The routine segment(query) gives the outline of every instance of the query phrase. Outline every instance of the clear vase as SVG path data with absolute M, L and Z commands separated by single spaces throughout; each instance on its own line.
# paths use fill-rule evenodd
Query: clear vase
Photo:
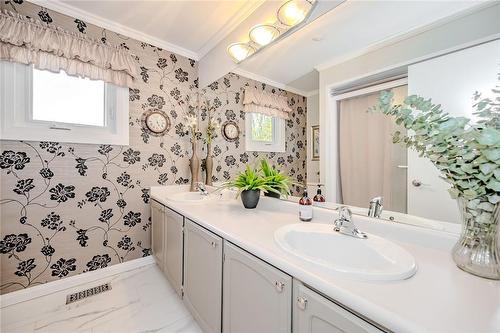
M 486 200 L 482 201 L 478 200 L 470 201 L 463 198 L 458 198 L 458 204 L 462 221 L 462 231 L 459 239 L 452 251 L 452 257 L 458 267 L 467 272 L 482 277 L 492 279 L 500 279 L 500 242 L 499 223 L 500 209 L 498 204 L 494 205 L 489 204 Z

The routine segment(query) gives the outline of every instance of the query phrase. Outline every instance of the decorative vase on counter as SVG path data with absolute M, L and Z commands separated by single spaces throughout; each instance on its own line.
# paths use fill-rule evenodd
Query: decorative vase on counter
M 500 209 L 498 204 L 493 205 L 487 201 L 475 200 L 467 200 L 459 197 L 458 202 L 462 223 L 462 231 L 459 239 L 452 251 L 452 257 L 459 268 L 465 271 L 478 276 L 491 279 L 500 279 L 500 242 L 499 223 Z
M 260 198 L 260 190 L 258 189 L 256 190 L 245 190 L 241 192 L 241 199 L 243 204 L 245 208 L 249 209 L 253 209 L 256 208 Z
M 211 143 L 207 143 L 207 154 L 205 163 L 206 171 L 206 179 L 205 184 L 211 186 L 213 185 L 212 177 L 213 165 L 213 159 L 211 147 Z
M 199 181 L 199 171 L 200 163 L 199 158 L 197 154 L 197 145 L 195 140 L 192 140 L 192 152 L 193 150 L 192 156 L 190 159 L 191 182 L 190 186 L 190 190 L 191 192 L 195 192 L 196 190 L 195 186 Z

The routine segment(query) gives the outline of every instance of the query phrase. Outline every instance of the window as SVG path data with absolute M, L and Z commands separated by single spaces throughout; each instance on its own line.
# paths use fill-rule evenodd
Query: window
M 64 71 L 57 73 L 35 69 L 31 66 L 4 61 L 0 62 L 1 131 L 0 138 L 10 140 L 52 141 L 63 142 L 128 145 L 128 88 L 119 87 L 102 81 L 76 77 L 67 75 Z
M 246 113 L 246 151 L 253 151 L 278 152 L 285 152 L 285 120 L 281 118 L 268 116 L 260 113 Z

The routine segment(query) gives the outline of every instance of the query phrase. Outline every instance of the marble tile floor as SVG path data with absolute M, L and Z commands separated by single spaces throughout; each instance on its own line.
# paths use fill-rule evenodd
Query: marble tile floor
M 29 333 L 33 332 L 68 333 L 93 333 L 110 332 L 151 333 L 155 332 L 203 333 L 156 265 L 153 264 L 115 275 L 73 288 L 9 306 L 1 309 L 1 333 Z M 107 282 L 111 283 L 111 290 L 65 306 L 67 294 L 92 287 Z

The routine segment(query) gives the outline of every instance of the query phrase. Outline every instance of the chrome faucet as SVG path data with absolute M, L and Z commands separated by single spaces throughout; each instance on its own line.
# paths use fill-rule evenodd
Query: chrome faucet
M 370 201 L 368 211 L 368 215 L 369 217 L 380 218 L 383 208 L 383 197 L 379 196 L 374 198 Z
M 209 193 L 206 188 L 205 184 L 201 182 L 197 182 L 196 184 L 195 182 L 195 189 L 201 194 L 208 197 Z
M 352 213 L 349 208 L 345 206 L 341 206 L 339 210 L 339 218 L 334 221 L 334 231 L 338 232 L 342 234 L 358 238 L 364 239 L 368 238 L 367 234 L 361 231 L 356 227 L 352 221 Z

